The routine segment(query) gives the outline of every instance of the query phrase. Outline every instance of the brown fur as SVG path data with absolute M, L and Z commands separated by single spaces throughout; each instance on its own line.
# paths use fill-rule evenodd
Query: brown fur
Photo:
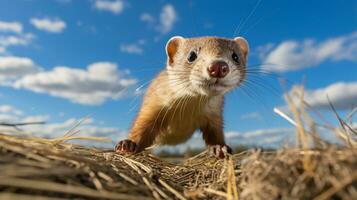
M 225 146 L 223 131 L 223 112 L 224 94 L 212 92 L 203 93 L 199 91 L 201 86 L 197 86 L 198 90 L 191 87 L 191 82 L 199 79 L 199 83 L 208 83 L 206 79 L 202 75 L 206 69 L 205 58 L 218 58 L 223 57 L 229 59 L 233 51 L 237 53 L 242 59 L 242 63 L 235 66 L 240 74 L 240 79 L 244 79 L 245 75 L 244 70 L 248 48 L 247 44 L 239 40 L 239 41 L 213 37 L 204 37 L 191 39 L 175 38 L 171 39 L 168 43 L 166 49 L 168 57 L 167 65 L 167 69 L 163 70 L 153 81 L 146 92 L 142 106 L 137 116 L 132 125 L 129 135 L 129 139 L 136 144 L 136 151 L 140 151 L 154 144 L 176 144 L 184 142 L 190 138 L 196 129 L 200 129 L 203 135 L 203 139 L 207 145 L 216 145 Z M 198 52 L 203 60 L 198 60 L 194 65 L 187 62 L 187 56 L 189 52 L 194 50 Z M 241 81 L 236 80 L 232 88 L 237 86 Z

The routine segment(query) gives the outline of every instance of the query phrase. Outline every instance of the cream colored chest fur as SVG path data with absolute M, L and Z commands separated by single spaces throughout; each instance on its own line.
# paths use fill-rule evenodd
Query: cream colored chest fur
M 212 117 L 217 114 L 221 111 L 223 97 L 213 97 L 209 99 L 199 98 L 195 98 L 191 97 L 191 99 L 182 100 L 178 102 L 174 102 L 165 110 L 166 114 L 163 118 L 160 126 L 160 131 L 163 134 L 159 134 L 155 141 L 156 144 L 167 144 L 172 145 L 182 143 L 188 140 L 192 136 L 194 132 L 207 122 L 207 118 Z

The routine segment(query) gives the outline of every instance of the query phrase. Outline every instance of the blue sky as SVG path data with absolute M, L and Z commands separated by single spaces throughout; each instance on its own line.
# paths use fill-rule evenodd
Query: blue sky
M 304 82 L 307 91 L 306 100 L 318 110 L 325 114 L 327 119 L 333 121 L 333 116 L 327 109 L 326 94 L 330 97 L 342 115 L 357 105 L 357 13 L 357 1 L 226 1 L 222 4 L 215 1 L 149 1 L 99 0 L 6 0 L 0 2 L 0 121 L 23 121 L 44 120 L 49 123 L 44 127 L 29 127 L 29 131 L 35 132 L 54 137 L 70 127 L 77 120 L 84 117 L 89 118 L 82 131 L 98 136 L 108 136 L 114 140 L 124 137 L 138 109 L 145 86 L 138 91 L 135 89 L 151 80 L 164 67 L 166 60 L 164 45 L 171 36 L 195 37 L 210 35 L 231 38 L 242 36 L 246 38 L 250 45 L 249 66 L 272 62 L 274 65 L 255 66 L 274 73 L 289 80 L 288 85 Z M 284 106 L 281 87 L 276 78 L 262 76 L 264 87 L 250 85 L 250 98 L 239 88 L 227 95 L 225 114 L 225 130 L 230 136 L 235 134 L 244 137 L 259 132 L 274 132 L 275 142 L 281 142 L 285 133 L 291 126 L 283 119 L 273 113 L 273 107 Z M 255 134 L 251 142 L 261 140 L 258 145 L 264 145 L 265 138 Z

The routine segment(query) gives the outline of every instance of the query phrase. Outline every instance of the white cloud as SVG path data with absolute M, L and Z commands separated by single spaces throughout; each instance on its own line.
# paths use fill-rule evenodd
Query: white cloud
M 0 107 L 0 123 L 13 123 L 30 122 L 34 122 L 45 121 L 49 119 L 49 116 L 42 115 L 24 116 L 24 112 L 21 110 L 11 105 L 7 104 L 1 104 Z
M 293 40 L 285 41 L 274 47 L 272 47 L 272 44 L 268 44 L 265 48 L 261 47 L 262 51 L 267 49 L 272 50 L 270 53 L 265 52 L 261 52 L 260 57 L 262 57 L 264 63 L 269 63 L 272 65 L 266 65 L 262 68 L 272 71 L 281 72 L 298 70 L 301 69 L 316 66 L 325 61 L 337 61 L 346 60 L 356 62 L 357 60 L 357 32 L 350 33 L 352 34 L 344 35 L 339 37 L 331 38 L 321 42 L 316 42 L 315 40 L 307 39 L 303 41 L 295 41 Z
M 67 132 L 78 123 L 78 119 L 77 121 L 75 118 L 71 118 L 61 122 L 56 122 L 48 123 L 44 125 L 37 125 L 24 127 L 25 130 L 29 132 L 31 132 L 36 135 L 42 137 L 50 138 L 54 138 L 59 137 L 63 135 Z
M 0 123 L 10 123 L 17 122 L 19 118 L 19 117 L 15 115 L 7 114 L 0 113 Z
M 16 115 L 14 111 L 24 113 L 24 112 L 13 106 L 5 104 L 6 105 L 0 105 L 0 123 L 6 123 L 39 122 L 46 122 L 45 124 L 41 124 L 24 126 L 19 127 L 23 131 L 31 134 L 35 136 L 47 138 L 54 138 L 62 136 L 70 130 L 81 121 L 80 125 L 75 130 L 81 131 L 75 136 L 87 136 L 102 137 L 110 139 L 113 143 L 97 143 L 92 141 L 80 142 L 80 143 L 93 146 L 94 145 L 110 148 L 112 148 L 119 138 L 125 139 L 126 135 L 126 132 L 122 131 L 117 128 L 113 127 L 108 127 L 98 126 L 96 122 L 93 118 L 86 118 L 82 119 L 70 118 L 63 121 L 57 122 L 50 122 L 50 115 L 30 115 L 24 116 L 20 115 Z M 15 130 L 11 127 L 3 126 L 0 125 L 0 129 L 2 133 L 7 133 L 7 131 L 11 131 Z
M 236 131 L 229 131 L 225 133 L 225 136 L 227 144 L 232 147 L 242 146 L 249 147 L 269 147 L 276 148 L 281 147 L 286 144 L 293 145 L 295 140 L 295 132 L 294 128 L 273 128 L 269 129 L 261 129 L 249 131 L 242 132 Z M 176 152 L 182 152 L 180 153 L 186 152 L 187 148 L 192 149 L 196 149 L 205 148 L 205 145 L 201 135 L 201 133 L 195 133 L 195 135 L 189 140 L 187 142 L 174 147 L 169 145 L 169 148 L 165 148 L 165 150 Z
M 155 30 L 163 34 L 167 33 L 171 31 L 174 25 L 174 24 L 177 20 L 177 14 L 174 8 L 171 4 L 166 4 L 162 9 L 158 18 L 159 19 L 154 19 L 156 18 L 151 15 L 152 14 L 146 13 L 141 14 L 140 19 L 142 21 L 148 23 L 148 25 L 149 25 L 155 28 Z
M 124 4 L 123 1 L 119 0 L 96 0 L 94 4 L 94 7 L 98 10 L 107 11 L 111 12 L 115 14 L 118 14 L 122 12 L 124 8 Z
M 30 21 L 30 23 L 38 29 L 41 30 L 52 33 L 61 33 L 66 27 L 66 22 L 58 18 L 54 19 L 46 18 L 39 19 L 41 18 L 31 18 Z
M 293 144 L 295 137 L 295 132 L 294 128 L 273 128 L 271 129 L 261 129 L 243 132 L 231 131 L 226 133 L 227 142 L 232 146 L 252 146 L 273 147 L 280 147 L 286 144 L 290 144 L 289 145 Z
M 35 73 L 41 70 L 30 58 L 22 57 L 4 56 L 6 57 L 0 57 L 0 85 L 7 85 L 13 80 L 22 76 Z
M 2 46 L 0 46 L 0 54 L 4 54 L 6 52 L 6 48 Z
M 233 138 L 237 137 L 246 139 L 251 138 L 261 137 L 264 136 L 269 137 L 273 135 L 279 134 L 279 135 L 283 132 L 292 132 L 293 134 L 294 129 L 290 128 L 273 128 L 271 129 L 259 129 L 250 131 L 242 132 L 231 131 L 226 133 L 226 137 L 229 138 Z
M 113 127 L 105 127 L 97 125 L 93 119 L 89 119 L 84 121 L 84 123 L 80 124 L 78 128 L 74 129 L 80 131 L 74 136 L 86 136 L 99 137 L 109 139 L 112 143 L 108 143 L 89 141 L 74 141 L 75 143 L 79 143 L 83 145 L 102 147 L 109 148 L 113 148 L 115 143 L 120 139 L 124 139 L 127 135 L 125 131 L 122 131 L 117 128 Z M 53 122 L 47 123 L 43 125 L 34 125 L 21 127 L 24 131 L 29 132 L 36 136 L 48 138 L 57 138 L 62 136 L 74 127 L 77 123 L 83 119 L 70 118 L 60 122 Z
M 120 46 L 120 50 L 123 52 L 134 54 L 139 54 L 143 53 L 143 48 L 140 46 L 136 44 L 123 44 Z
M 147 13 L 144 13 L 140 15 L 140 20 L 144 22 L 150 23 L 154 23 L 156 21 L 155 19 L 151 14 Z
M 278 148 L 286 145 L 291 146 L 296 146 L 296 129 L 293 127 L 290 128 L 274 128 L 260 129 L 242 132 L 234 131 L 230 131 L 225 133 L 226 139 L 228 144 L 232 146 L 253 146 L 274 148 Z M 326 141 L 333 143 L 337 143 L 341 142 L 331 130 L 325 128 L 319 127 L 316 132 L 320 138 Z M 309 138 L 312 139 L 312 137 Z
M 239 118 L 246 120 L 251 119 L 256 120 L 260 120 L 262 119 L 262 115 L 261 117 L 260 113 L 256 112 L 251 112 L 253 113 L 249 113 L 241 115 L 241 117 Z
M 173 6 L 169 4 L 168 4 L 164 6 L 160 14 L 160 25 L 158 26 L 158 30 L 162 33 L 168 33 L 172 29 L 174 24 L 177 20 L 177 15 L 175 10 Z
M 27 34 L 17 35 L 10 35 L 6 36 L 2 35 L 0 37 L 0 46 L 4 47 L 13 46 L 25 46 L 29 44 L 34 37 L 34 35 L 30 33 L 25 33 Z
M 28 116 L 22 119 L 21 122 L 27 123 L 34 122 L 45 122 L 49 120 L 50 118 L 50 116 L 48 115 L 34 115 L 32 116 Z
M 123 77 L 130 75 L 119 72 L 115 63 L 105 62 L 98 62 L 90 65 L 85 69 L 81 69 L 62 66 L 56 67 L 50 71 L 38 72 L 40 73 L 25 76 L 15 82 L 13 86 L 16 88 L 22 88 L 41 93 L 46 93 L 58 97 L 64 98 L 76 103 L 91 105 L 98 105 L 109 99 L 119 99 L 129 87 L 136 84 L 136 80 L 131 78 Z
M 0 54 L 1 54 L 5 55 L 9 53 L 8 51 L 8 47 L 15 46 L 25 46 L 29 44 L 34 38 L 34 35 L 31 33 L 24 33 L 22 24 L 18 22 L 10 22 L 0 21 Z
M 12 22 L 0 21 L 0 32 L 10 32 L 19 34 L 22 33 L 23 29 L 23 27 L 21 23 L 19 22 Z
M 0 112 L 5 112 L 6 113 L 11 112 L 14 108 L 10 105 L 0 105 Z
M 0 106 L 0 113 L 3 114 L 9 114 L 19 116 L 23 115 L 23 112 L 20 110 L 11 105 L 5 104 L 1 105 Z
M 328 87 L 312 90 L 305 90 L 304 95 L 304 100 L 311 106 L 318 109 L 331 109 L 329 104 L 328 99 L 329 98 L 331 102 L 336 109 L 344 110 L 348 110 L 353 108 L 353 107 L 357 106 L 357 82 L 339 82 L 326 86 Z M 296 102 L 302 94 L 294 94 L 290 91 L 292 97 Z

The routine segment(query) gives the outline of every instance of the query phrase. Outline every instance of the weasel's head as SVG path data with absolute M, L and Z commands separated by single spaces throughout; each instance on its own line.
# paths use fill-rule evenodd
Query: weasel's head
M 214 37 L 186 38 L 175 36 L 168 41 L 166 47 L 167 57 L 167 70 L 169 77 L 170 84 L 176 89 L 178 93 L 185 94 L 214 95 L 222 95 L 240 85 L 240 83 L 245 79 L 245 71 L 249 47 L 247 42 L 244 38 L 240 37 L 229 39 Z

